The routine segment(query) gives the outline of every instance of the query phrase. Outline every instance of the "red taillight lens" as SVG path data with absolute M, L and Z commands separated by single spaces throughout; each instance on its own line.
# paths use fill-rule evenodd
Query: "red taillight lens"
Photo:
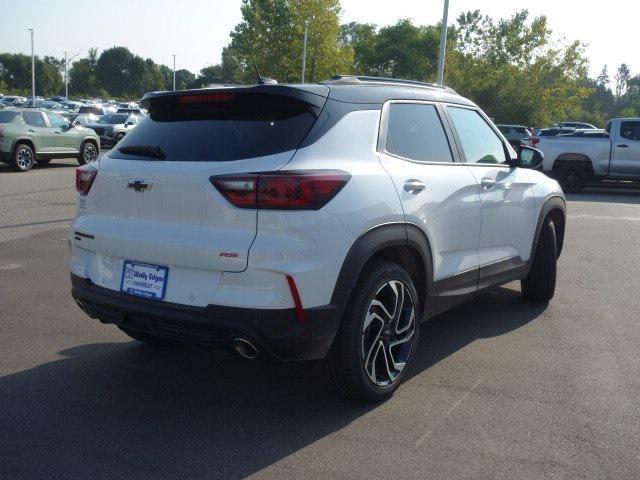
M 338 171 L 308 171 L 304 172 L 267 173 L 259 176 L 257 202 L 259 208 L 270 209 L 318 210 L 332 199 L 344 186 L 350 177 L 346 172 Z
M 278 210 L 318 210 L 332 199 L 344 186 L 348 182 L 350 175 L 343 171 L 331 170 L 314 170 L 312 171 L 284 172 L 272 172 L 242 176 L 227 176 L 211 177 L 211 182 L 225 197 L 232 204 L 241 208 L 252 208 Z
M 257 173 L 244 176 L 225 176 L 211 177 L 210 181 L 230 203 L 239 208 L 256 208 L 256 196 L 258 177 Z
M 80 167 L 76 168 L 76 188 L 77 192 L 81 195 L 87 195 L 91 187 L 96 175 L 98 171 L 94 166 L 90 165 L 85 165 Z
M 531 146 L 534 146 L 540 142 L 538 141 L 540 141 L 538 137 L 532 137 L 531 140 Z

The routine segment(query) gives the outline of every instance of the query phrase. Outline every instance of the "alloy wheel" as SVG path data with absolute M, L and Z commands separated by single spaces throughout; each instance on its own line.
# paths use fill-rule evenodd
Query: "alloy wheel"
M 576 188 L 580 186 L 582 182 L 580 175 L 574 170 L 568 170 L 564 175 L 563 181 L 565 185 L 571 188 Z
M 390 280 L 380 287 L 371 301 L 364 321 L 362 333 L 362 359 L 365 371 L 370 380 L 378 386 L 385 387 L 395 382 L 405 368 L 415 342 L 415 302 L 409 290 L 404 283 L 398 280 Z
M 30 168 L 33 164 L 34 160 L 32 151 L 30 149 L 23 147 L 18 150 L 17 155 L 17 162 L 18 166 L 22 169 L 26 169 Z
M 84 148 L 83 153 L 83 158 L 85 162 L 86 163 L 90 163 L 95 161 L 97 157 L 97 153 L 96 148 L 92 145 L 93 144 L 87 143 Z

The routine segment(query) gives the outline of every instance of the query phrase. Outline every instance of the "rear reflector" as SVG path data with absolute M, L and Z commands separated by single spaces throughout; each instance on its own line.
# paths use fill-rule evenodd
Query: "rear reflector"
M 76 188 L 77 192 L 81 195 L 87 195 L 91 187 L 96 175 L 98 171 L 94 166 L 89 164 L 76 168 Z
M 214 176 L 210 178 L 211 182 L 230 203 L 239 208 L 246 208 L 274 210 L 318 210 L 330 201 L 344 186 L 351 177 L 345 172 L 337 170 L 309 170 L 292 172 L 269 172 L 258 174 Z
M 294 304 L 297 319 L 299 323 L 304 323 L 304 312 L 298 290 L 294 280 L 290 275 L 286 276 L 291 293 Z

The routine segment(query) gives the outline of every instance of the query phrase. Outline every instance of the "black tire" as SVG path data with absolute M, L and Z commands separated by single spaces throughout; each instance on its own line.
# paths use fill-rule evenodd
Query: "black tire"
M 50 162 L 53 159 L 49 158 L 41 158 L 36 160 L 38 166 L 47 166 Z
M 124 138 L 125 134 L 126 133 L 121 132 L 117 135 L 116 140 L 116 142 L 119 142 Z
M 585 188 L 587 181 L 587 175 L 585 169 L 580 165 L 575 166 L 567 165 L 563 165 L 559 170 L 557 177 L 564 193 L 579 193 Z
M 85 141 L 82 145 L 79 153 L 77 158 L 79 165 L 84 165 L 92 162 L 97 160 L 99 151 L 95 143 L 91 141 Z
M 521 287 L 522 295 L 528 300 L 539 302 L 548 302 L 553 298 L 555 290 L 557 269 L 557 244 L 555 226 L 551 219 L 547 217 L 542 227 L 536 247 L 531 267 L 529 273 L 521 282 Z
M 367 265 L 361 274 L 344 313 L 340 328 L 329 352 L 321 364 L 323 375 L 329 386 L 345 397 L 366 402 L 379 402 L 389 397 L 401 384 L 414 353 L 419 335 L 420 311 L 420 303 L 414 284 L 406 271 L 397 264 L 385 261 L 375 261 Z M 380 317 L 369 320 L 382 310 L 371 303 L 382 298 L 387 305 L 394 304 L 394 318 L 384 316 L 391 321 L 387 323 Z M 397 309 L 400 287 L 401 283 L 404 294 L 403 308 Z M 396 369 L 395 365 L 404 365 L 402 369 Z M 384 378 L 391 379 L 390 383 L 385 384 Z M 413 319 L 411 319 L 411 307 L 413 307 Z M 370 354 L 366 359 L 365 350 Z
M 123 327 L 117 327 L 127 335 L 133 339 L 146 344 L 151 345 L 158 347 L 164 347 L 173 345 L 178 342 L 158 337 L 144 332 L 133 330 Z
M 15 148 L 9 163 L 11 169 L 17 172 L 25 172 L 32 169 L 36 162 L 36 158 L 35 153 L 29 145 L 22 143 L 18 143 Z

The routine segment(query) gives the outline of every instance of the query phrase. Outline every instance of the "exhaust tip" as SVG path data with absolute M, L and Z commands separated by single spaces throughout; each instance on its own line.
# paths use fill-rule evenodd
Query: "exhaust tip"
M 252 360 L 257 358 L 259 353 L 258 348 L 250 341 L 246 339 L 237 337 L 233 339 L 232 344 L 235 351 L 243 358 Z

